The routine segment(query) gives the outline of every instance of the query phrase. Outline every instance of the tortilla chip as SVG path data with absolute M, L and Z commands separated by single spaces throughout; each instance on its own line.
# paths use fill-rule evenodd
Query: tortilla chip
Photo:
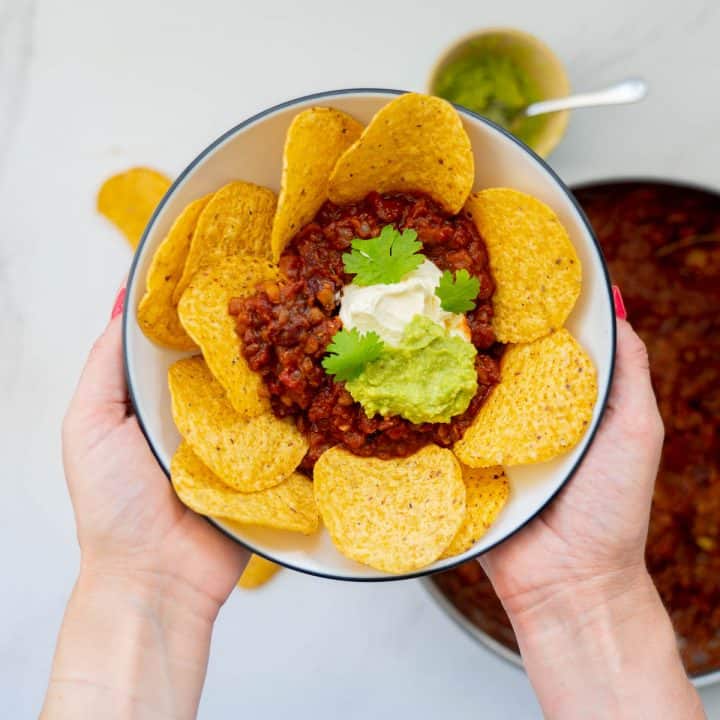
M 531 342 L 563 326 L 579 295 L 581 287 L 581 263 L 566 231 L 553 211 L 537 199 L 515 190 L 499 188 L 481 191 L 470 196 L 465 210 L 474 221 L 487 246 L 491 268 L 496 284 L 493 300 L 494 314 L 493 325 L 498 341 L 505 343 Z
M 97 210 L 109 220 L 125 235 L 133 249 L 137 247 L 147 224 L 157 206 L 171 185 L 171 180 L 159 172 L 146 167 L 136 167 L 115 175 L 107 179 L 100 188 L 97 198 Z
M 358 139 L 364 127 L 348 115 L 332 108 L 317 107 L 306 110 L 295 116 L 288 130 L 284 147 L 282 180 L 277 212 L 273 224 L 271 241 L 273 256 L 277 262 L 286 245 L 299 229 L 311 220 L 328 197 L 327 191 L 328 179 L 338 159 L 347 148 Z
M 263 585 L 267 582 L 280 570 L 280 566 L 260 556 L 253 554 L 238 582 L 237 587 L 243 589 L 255 589 Z
M 297 468 L 308 448 L 307 442 L 290 419 L 277 419 L 270 410 L 249 420 L 241 418 L 232 407 L 222 387 L 212 375 L 201 356 L 180 360 L 171 366 L 168 373 L 173 415 L 178 430 L 196 454 L 222 482 L 241 492 L 257 492 L 281 483 Z
M 235 318 L 227 312 L 230 299 L 252 293 L 259 282 L 278 277 L 277 269 L 269 261 L 246 255 L 236 255 L 227 257 L 212 265 L 204 267 L 195 274 L 179 303 L 178 310 L 182 325 L 189 335 L 200 347 L 206 362 L 212 373 L 226 391 L 229 401 L 240 416 L 247 418 L 256 416 L 269 408 L 269 401 L 261 393 L 263 383 L 260 375 L 251 370 L 241 352 L 241 339 L 237 336 Z
M 190 203 L 176 219 L 167 235 L 156 250 L 149 268 L 146 281 L 146 291 L 138 306 L 137 315 L 138 322 L 145 335 L 156 344 L 180 350 L 191 350 L 198 347 L 179 322 L 177 307 L 172 299 L 173 292 L 182 274 L 192 235 L 199 215 L 212 196 L 208 195 Z
M 569 451 L 581 438 L 589 425 L 597 396 L 596 372 L 591 360 L 582 348 L 566 329 L 562 329 L 531 343 L 511 346 L 506 351 L 501 364 L 501 381 L 494 389 L 463 437 L 454 446 L 455 453 L 462 462 L 471 467 L 508 466 L 545 461 Z
M 487 531 L 493 523 L 506 503 L 509 496 L 509 484 L 502 467 L 480 468 L 470 468 L 462 465 L 462 470 L 466 491 L 466 513 L 460 528 L 451 542 L 440 558 L 452 557 L 463 553 L 470 549 Z
M 451 104 L 439 98 L 412 93 L 399 96 L 380 109 L 360 137 L 339 159 L 330 178 L 328 190 L 330 200 L 339 204 L 360 200 L 372 191 L 385 192 L 420 191 L 428 194 L 448 212 L 455 215 L 462 208 L 474 184 L 474 160 L 470 142 L 459 116 Z
M 451 451 L 430 444 L 410 457 L 386 460 L 373 457 L 359 457 L 337 447 L 323 453 L 314 467 L 315 498 L 323 520 L 337 548 L 347 557 L 389 573 L 411 572 L 427 565 L 438 558 L 454 537 L 465 515 L 465 490 L 460 466 Z
M 186 441 L 178 447 L 171 464 L 171 475 L 173 487 L 182 502 L 196 512 L 208 516 L 226 518 L 234 522 L 310 534 L 319 529 L 319 515 L 314 499 L 312 482 L 304 475 L 293 473 L 281 483 L 262 491 L 246 493 L 239 492 L 224 484 L 202 462 Z
M 202 266 L 211 264 L 225 257 L 243 252 L 267 259 L 271 259 L 270 235 L 276 207 L 276 196 L 271 190 L 251 183 L 234 181 L 219 189 L 213 196 L 199 218 L 191 243 L 183 274 L 174 292 L 173 299 L 177 304 L 193 276 Z

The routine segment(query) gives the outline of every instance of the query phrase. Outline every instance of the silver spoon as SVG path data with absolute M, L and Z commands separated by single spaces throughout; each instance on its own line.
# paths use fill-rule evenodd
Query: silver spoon
M 639 101 L 647 95 L 648 87 L 644 80 L 635 78 L 625 80 L 619 83 L 598 91 L 576 94 L 565 97 L 536 102 L 529 105 L 519 112 L 519 116 L 531 117 L 548 113 L 580 108 L 631 103 Z

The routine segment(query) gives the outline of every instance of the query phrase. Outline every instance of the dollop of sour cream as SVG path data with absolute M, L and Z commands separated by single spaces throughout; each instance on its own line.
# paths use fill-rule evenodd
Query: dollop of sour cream
M 425 259 L 423 263 L 398 283 L 365 286 L 347 285 L 342 292 L 339 316 L 345 329 L 356 329 L 362 334 L 373 331 L 388 345 L 395 347 L 399 345 L 406 327 L 417 315 L 424 316 L 442 327 L 450 334 L 470 340 L 470 332 L 464 315 L 448 312 L 442 309 L 440 299 L 434 294 L 442 275 L 441 271 L 431 260 Z

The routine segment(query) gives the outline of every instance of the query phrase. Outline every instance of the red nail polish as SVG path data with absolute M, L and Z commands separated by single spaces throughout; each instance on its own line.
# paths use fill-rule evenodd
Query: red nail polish
M 627 319 L 627 313 L 625 305 L 622 296 L 621 292 L 618 286 L 614 285 L 613 284 L 612 289 L 615 311 L 616 316 L 620 319 L 625 320 Z
M 119 292 L 115 300 L 112 311 L 111 316 L 112 320 L 123 312 L 126 293 L 126 289 L 124 286 Z

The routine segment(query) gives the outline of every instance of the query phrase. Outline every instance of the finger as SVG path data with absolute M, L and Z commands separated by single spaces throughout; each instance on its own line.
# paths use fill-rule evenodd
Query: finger
M 111 314 L 111 319 L 113 319 L 119 315 L 123 312 L 126 294 L 126 288 L 124 284 L 123 284 L 116 298 Z
M 622 320 L 626 320 L 628 316 L 623 297 L 620 289 L 617 285 L 613 285 L 612 288 L 613 301 L 615 309 L 615 313 L 618 318 Z
M 626 443 L 645 450 L 647 467 L 657 467 L 661 451 L 664 434 L 663 423 L 658 408 L 651 381 L 647 351 L 644 344 L 626 321 L 617 320 L 618 338 L 615 373 L 608 403 L 608 409 L 601 428 L 601 433 L 607 437 L 616 449 Z
M 122 317 L 117 315 L 111 321 L 104 332 L 93 345 L 80 379 L 72 403 L 71 410 L 81 410 L 85 413 L 95 415 L 103 411 L 126 413 L 127 391 L 122 354 L 122 339 L 121 335 Z
M 117 316 L 123 313 L 125 305 L 126 295 L 126 290 L 128 277 L 126 274 L 121 284 L 111 312 L 111 319 L 113 319 Z
M 616 361 L 610 400 L 611 406 L 617 406 L 621 402 L 627 409 L 639 412 L 653 408 L 655 404 L 655 399 L 650 377 L 648 354 L 644 343 L 625 320 L 617 319 L 617 338 Z

